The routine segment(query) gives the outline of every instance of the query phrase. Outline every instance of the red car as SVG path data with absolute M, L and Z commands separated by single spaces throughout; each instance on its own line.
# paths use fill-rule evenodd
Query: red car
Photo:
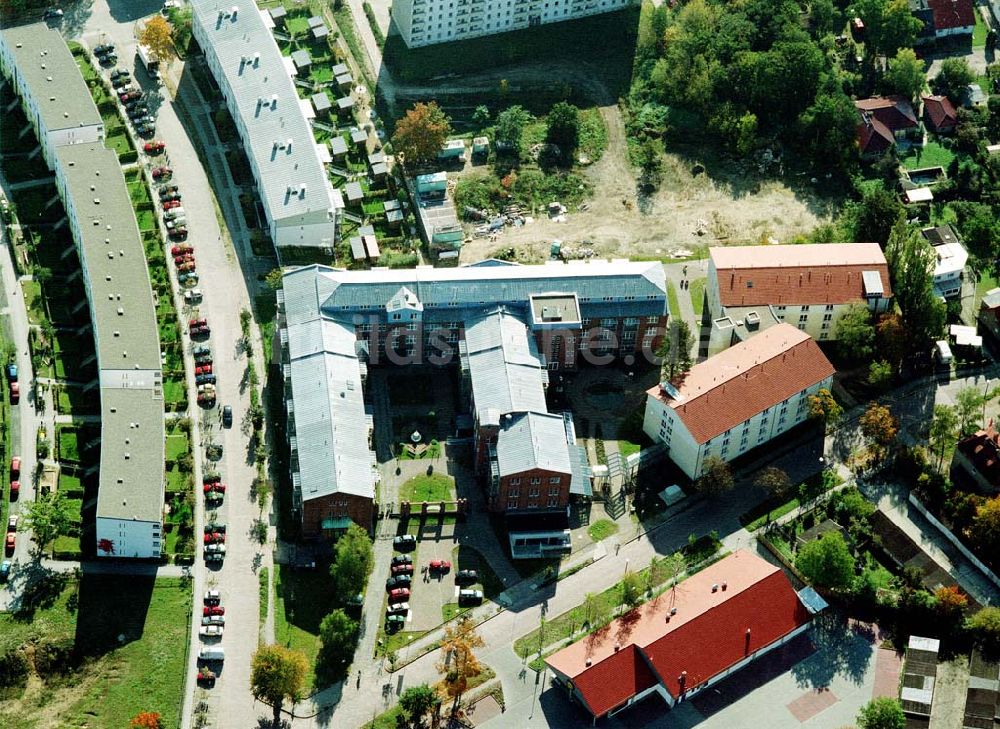
M 203 487 L 203 492 L 206 493 L 214 492 L 224 494 L 226 491 L 226 485 L 222 483 L 206 483 Z
M 11 500 L 16 500 L 19 494 L 19 490 L 20 486 L 19 480 L 12 480 L 10 484 L 10 496 Z
M 193 253 L 182 253 L 174 256 L 174 263 L 177 265 L 195 260 Z
M 165 143 L 159 140 L 155 140 L 144 143 L 143 150 L 148 154 L 161 154 L 165 149 Z
M 216 397 L 214 393 L 199 393 L 197 397 L 197 403 L 211 407 L 216 401 Z
M 181 201 L 177 200 L 173 200 L 171 201 L 166 201 L 162 203 L 162 209 L 165 211 L 182 206 L 181 205 Z
M 214 686 L 216 679 L 216 674 L 205 667 L 198 670 L 197 679 L 198 682 L 208 687 Z
M 180 272 L 188 272 L 196 270 L 196 262 L 192 260 L 183 263 L 177 266 L 177 270 Z
M 10 396 L 12 404 L 17 404 L 19 401 L 20 392 L 19 383 L 13 381 L 10 385 Z
M 142 93 L 137 90 L 133 90 L 123 93 L 119 94 L 120 103 L 125 104 L 131 101 L 140 99 L 142 97 Z
M 164 179 L 172 177 L 172 169 L 166 166 L 162 166 L 151 170 L 151 176 L 155 179 Z
M 220 543 L 224 543 L 226 535 L 223 533 L 215 532 L 204 534 L 204 544 Z
M 200 365 L 195 368 L 195 372 L 196 376 L 204 374 L 212 374 L 212 366 L 209 362 L 209 364 Z
M 6 536 L 5 545 L 6 553 L 9 555 L 13 554 L 14 550 L 15 550 L 16 534 L 15 532 L 8 532 Z
M 216 604 L 215 606 L 207 606 L 203 607 L 203 616 L 221 615 L 225 615 L 225 608 Z
M 410 596 L 410 590 L 407 588 L 398 588 L 390 591 L 389 596 L 389 602 L 400 602 L 407 601 Z
M 442 572 L 446 572 L 451 569 L 451 565 L 450 561 L 444 560 L 435 559 L 430 561 L 429 566 L 430 570 L 435 571 Z
M 14 480 L 18 479 L 19 477 L 21 466 L 21 460 L 19 456 L 14 456 L 11 461 L 11 479 Z
M 193 253 L 193 247 L 189 245 L 176 245 L 171 248 L 171 255 L 175 256 Z
M 207 327 L 207 319 L 203 318 L 194 318 L 189 320 L 189 328 L 202 327 Z
M 391 570 L 393 575 L 406 574 L 413 574 L 413 564 L 398 564 L 392 566 Z

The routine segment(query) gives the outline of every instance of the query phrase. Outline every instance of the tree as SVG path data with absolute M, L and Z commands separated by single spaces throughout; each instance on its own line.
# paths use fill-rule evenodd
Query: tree
M 23 520 L 20 528 L 25 531 L 30 531 L 37 546 L 36 556 L 40 556 L 49 543 L 57 537 L 68 533 L 74 522 L 74 516 L 69 504 L 61 491 L 52 491 L 27 504 L 27 513 L 25 514 L 22 507 Z
M 959 421 L 956 408 L 948 405 L 935 405 L 929 429 L 928 441 L 937 456 L 937 467 L 941 467 L 946 449 L 957 440 L 959 428 Z
M 757 475 L 754 481 L 755 485 L 767 491 L 773 499 L 782 499 L 789 493 L 792 484 L 786 472 L 778 467 L 772 466 L 768 466 L 761 470 Z
M 968 597 L 956 586 L 943 586 L 934 591 L 934 595 L 938 611 L 947 617 L 952 617 L 957 615 L 963 611 L 968 604 Z
M 910 334 L 909 341 L 912 348 L 921 349 L 941 336 L 946 322 L 946 307 L 933 292 L 932 275 L 936 260 L 934 250 L 924 238 L 915 234 L 908 226 L 904 215 L 900 214 L 893 225 L 885 249 L 891 277 L 893 294 Z
M 890 92 L 903 96 L 912 102 L 918 99 L 925 85 L 926 80 L 923 62 L 919 59 L 911 48 L 901 48 L 893 59 L 889 61 L 888 68 L 884 79 Z
M 641 171 L 640 182 L 643 187 L 650 191 L 658 189 L 663 180 L 664 170 L 664 146 L 661 139 L 654 137 L 645 137 L 638 146 L 636 154 L 636 163 Z
M 730 490 L 734 484 L 734 479 L 729 464 L 719 456 L 713 454 L 706 456 L 703 462 L 701 475 L 693 482 L 693 487 L 696 492 L 709 497 L 716 497 Z
M 995 496 L 978 504 L 972 523 L 968 531 L 968 536 L 977 543 L 985 550 L 992 551 L 1000 547 L 1000 496 Z
M 960 102 L 963 90 L 976 79 L 976 75 L 965 58 L 959 57 L 948 57 L 943 60 L 939 72 L 934 81 L 935 90 L 939 93 L 948 96 L 953 102 Z
M 423 717 L 433 709 L 440 705 L 441 699 L 437 693 L 427 684 L 419 684 L 421 685 L 408 687 L 400 696 L 399 701 L 400 706 L 406 713 L 411 723 L 415 726 L 419 726 Z
M 795 566 L 811 582 L 819 586 L 834 589 L 844 589 L 851 585 L 854 577 L 855 561 L 849 550 L 842 534 L 838 530 L 822 534 L 818 539 L 808 542 L 800 548 L 795 559 Z
M 862 434 L 876 450 L 883 452 L 892 443 L 898 433 L 898 422 L 891 412 L 888 407 L 872 402 L 861 416 L 859 423 Z
M 156 61 L 166 62 L 172 56 L 174 49 L 172 36 L 173 30 L 166 18 L 161 15 L 154 15 L 146 24 L 139 36 L 139 42 L 148 48 Z
M 520 105 L 515 105 L 503 111 L 497 116 L 494 131 L 497 143 L 505 146 L 514 157 L 519 157 L 522 149 L 522 136 L 524 129 L 533 119 L 532 115 Z
M 566 102 L 558 102 L 552 106 L 547 117 L 547 141 L 557 146 L 565 159 L 572 160 L 579 141 L 580 123 L 579 108 Z
M 273 269 L 265 275 L 265 281 L 268 287 L 273 290 L 277 290 L 283 287 L 283 270 L 279 267 Z
M 672 319 L 655 354 L 661 359 L 661 368 L 663 377 L 670 381 L 674 381 L 676 377 L 688 371 L 692 365 L 691 351 L 694 341 L 688 325 L 684 320 L 677 318 Z
M 838 347 L 846 357 L 858 361 L 866 360 L 870 357 L 875 337 L 875 329 L 872 323 L 871 312 L 865 304 L 857 303 L 850 306 L 836 323 Z
M 162 729 L 163 725 L 160 713 L 155 712 L 141 712 L 130 720 L 129 729 Z
M 906 729 L 906 719 L 900 703 L 897 699 L 888 697 L 879 697 L 873 699 L 860 710 L 857 717 L 858 729 Z
M 972 634 L 977 643 L 991 653 L 1000 652 L 1000 608 L 991 606 L 982 608 L 966 621 L 966 627 Z
M 640 603 L 642 599 L 642 592 L 643 588 L 641 579 L 638 573 L 633 572 L 626 575 L 621 582 L 622 596 L 622 603 L 630 608 L 634 607 Z
M 306 656 L 300 652 L 278 645 L 268 645 L 258 649 L 252 657 L 251 688 L 253 695 L 256 699 L 273 706 L 273 724 L 276 728 L 281 726 L 280 714 L 282 705 L 286 698 L 294 703 L 300 699 L 308 666 Z
M 975 387 L 964 387 L 955 394 L 955 411 L 958 423 L 959 437 L 970 435 L 978 429 L 984 401 L 984 396 Z
M 877 326 L 876 350 L 891 364 L 894 372 L 899 370 L 903 358 L 908 348 L 908 333 L 899 314 L 892 313 L 881 316 Z
M 586 593 L 583 605 L 584 623 L 591 627 L 602 623 L 607 616 L 607 606 L 597 593 Z
M 850 209 L 853 226 L 853 238 L 858 241 L 865 242 L 876 242 L 884 246 L 888 240 L 894 224 L 903 212 L 903 207 L 897 196 L 881 186 L 872 186 L 865 190 L 860 203 Z
M 868 381 L 872 386 L 881 390 L 887 390 L 892 384 L 894 377 L 894 372 L 892 367 L 886 360 L 879 360 L 871 363 L 869 367 Z
M 831 157 L 845 167 L 854 161 L 856 154 L 856 144 L 857 110 L 849 96 L 844 93 L 842 84 L 834 75 L 829 74 L 821 81 L 820 88 L 814 101 L 799 117 L 800 141 L 806 145 L 814 162 L 825 164 Z
M 482 129 L 489 125 L 491 117 L 489 109 L 486 105 L 478 105 L 475 109 L 472 118 L 473 124 L 475 124 L 477 128 Z
M 416 102 L 397 123 L 392 140 L 396 153 L 402 156 L 406 163 L 419 164 L 435 159 L 442 146 L 452 131 L 449 119 L 435 101 L 425 102 Z
M 352 658 L 356 646 L 358 635 L 358 623 L 352 619 L 341 609 L 334 609 L 321 621 L 319 634 L 321 645 L 316 661 L 316 671 L 330 679 L 341 677 L 346 673 L 346 669 Z
M 373 551 L 371 541 L 366 531 L 352 522 L 339 538 L 334 548 L 334 559 L 330 569 L 336 591 L 343 601 L 362 592 L 373 563 Z
M 463 615 L 456 623 L 446 626 L 441 643 L 441 651 L 444 658 L 437 664 L 438 671 L 443 674 L 445 687 L 448 695 L 457 701 L 465 690 L 469 679 L 479 675 L 483 669 L 474 653 L 475 649 L 482 647 L 485 643 L 476 631 L 476 627 L 467 615 Z
M 815 395 L 808 396 L 809 415 L 810 417 L 823 422 L 828 426 L 837 422 L 843 414 L 843 409 L 835 400 L 830 390 L 826 388 L 820 388 Z
M 912 46 L 922 26 L 922 21 L 911 15 L 907 0 L 856 0 L 850 7 L 851 13 L 860 17 L 865 26 L 866 42 L 866 54 L 871 58 L 877 55 L 888 57 L 895 55 L 899 49 Z

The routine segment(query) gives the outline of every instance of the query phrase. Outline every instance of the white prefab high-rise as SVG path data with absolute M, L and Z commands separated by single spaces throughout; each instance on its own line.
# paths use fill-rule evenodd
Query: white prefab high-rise
M 391 11 L 393 19 L 407 47 L 416 47 L 494 34 L 623 9 L 629 5 L 629 0 L 394 0 Z

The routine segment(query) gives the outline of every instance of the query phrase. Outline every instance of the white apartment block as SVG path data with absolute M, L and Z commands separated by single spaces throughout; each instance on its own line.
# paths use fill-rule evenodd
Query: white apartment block
M 312 128 L 306 118 L 304 108 L 311 108 L 309 99 L 300 99 L 293 81 L 295 70 L 290 59 L 283 56 L 261 14 L 252 0 L 192 0 L 193 34 L 220 89 L 242 141 L 264 209 L 271 237 L 280 255 L 281 248 L 311 248 L 332 249 L 336 240 L 338 217 L 344 206 L 339 191 L 334 190 L 318 151 Z
M 710 247 L 705 311 L 710 321 L 709 347 L 700 354 L 711 356 L 772 326 L 788 322 L 818 341 L 836 340 L 838 320 L 855 304 L 864 303 L 874 313 L 886 312 L 892 299 L 887 261 L 879 246 L 872 243 Z
M 410 48 L 501 33 L 623 9 L 630 4 L 629 0 L 394 0 L 391 10 L 392 17 L 406 45 Z
M 705 458 L 711 454 L 730 461 L 788 431 L 808 418 L 808 397 L 822 388 L 830 388 L 835 370 L 814 341 L 807 333 L 788 324 L 779 324 L 696 365 L 675 385 L 663 383 L 648 390 L 643 429 L 654 442 L 663 443 L 671 460 L 690 478 L 695 479 L 701 474 Z

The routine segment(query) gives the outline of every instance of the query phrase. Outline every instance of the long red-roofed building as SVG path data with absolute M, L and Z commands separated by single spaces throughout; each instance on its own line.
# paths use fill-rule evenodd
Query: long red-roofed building
M 835 369 L 812 338 L 789 324 L 781 323 L 698 364 L 672 383 L 665 382 L 648 390 L 643 428 L 652 440 L 664 445 L 671 460 L 692 480 L 700 475 L 706 456 L 713 455 L 729 461 L 784 433 L 808 417 L 808 397 L 823 388 L 829 389 Z
M 573 699 L 580 702 L 595 719 L 615 713 L 656 692 L 670 706 L 688 698 L 808 629 L 815 614 L 827 605 L 810 587 L 797 594 L 783 570 L 742 549 L 687 579 L 662 595 L 622 616 L 608 626 L 545 659 L 557 682 L 568 690 Z

